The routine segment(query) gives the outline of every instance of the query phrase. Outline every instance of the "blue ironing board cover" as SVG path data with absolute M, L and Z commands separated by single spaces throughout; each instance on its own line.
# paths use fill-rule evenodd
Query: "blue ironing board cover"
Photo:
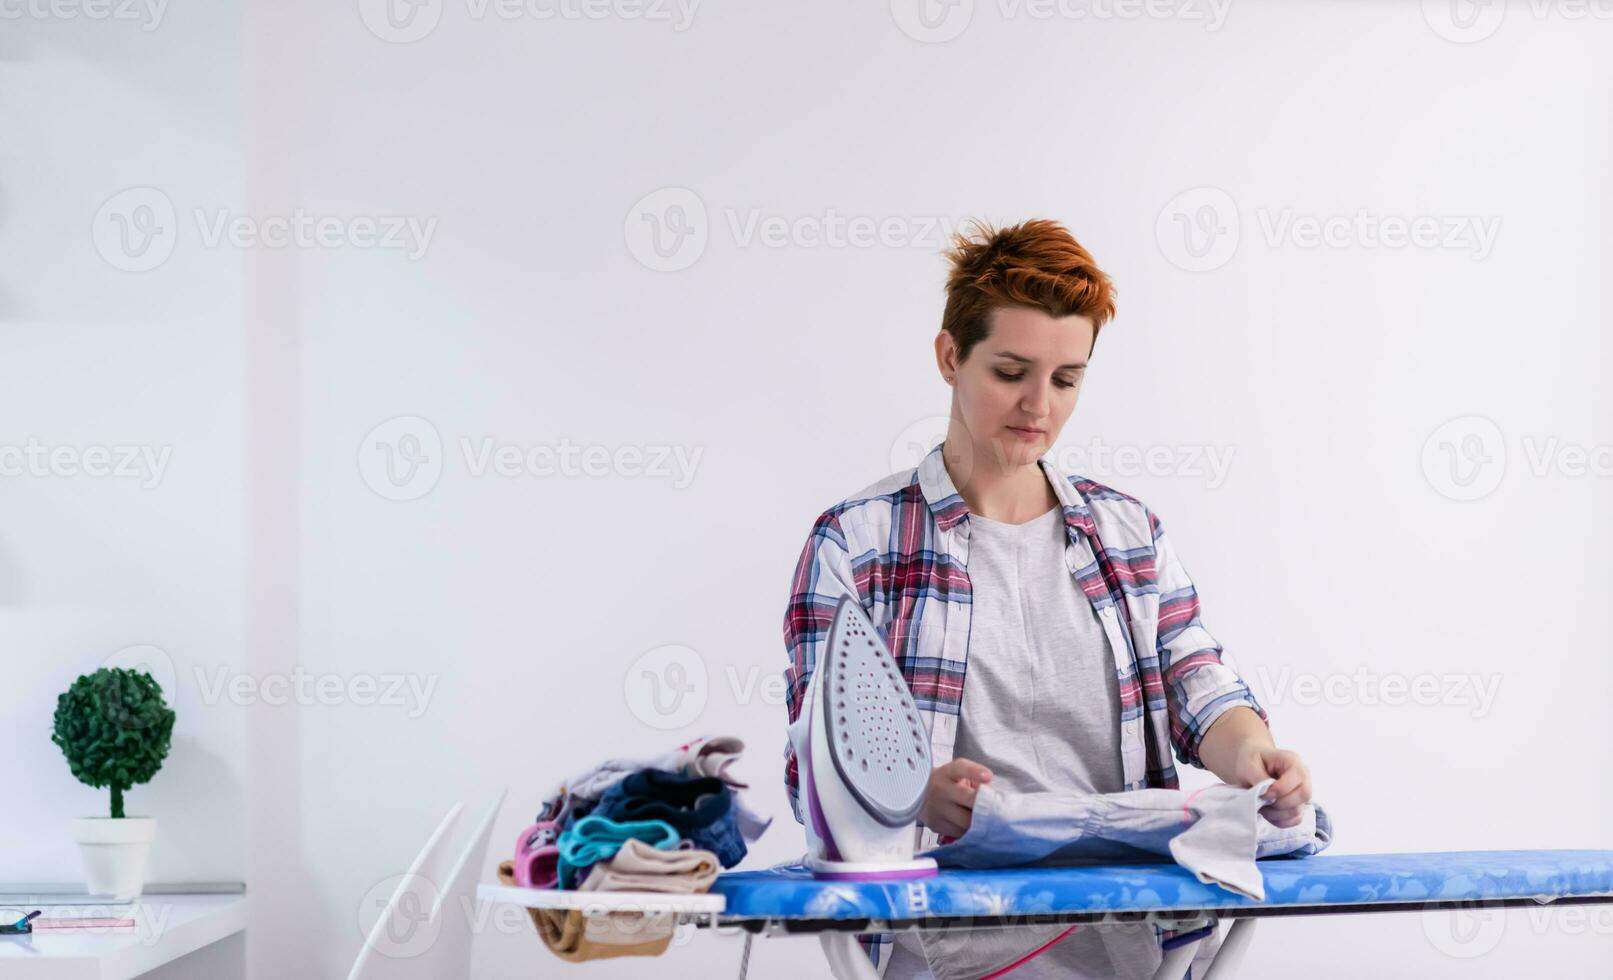
M 1172 863 L 1092 866 L 1028 867 L 986 870 L 942 869 L 935 877 L 915 880 L 923 888 L 911 890 L 907 881 L 848 882 L 815 880 L 803 865 L 720 874 L 710 891 L 726 896 L 725 919 L 862 919 L 910 920 L 943 916 L 1002 916 L 1121 911 L 1303 907 L 1362 904 L 1431 903 L 1515 899 L 1549 900 L 1574 897 L 1613 896 L 1613 850 L 1523 850 L 1334 855 L 1260 860 L 1267 898 L 1256 902 L 1216 886 L 1200 883 L 1192 873 Z

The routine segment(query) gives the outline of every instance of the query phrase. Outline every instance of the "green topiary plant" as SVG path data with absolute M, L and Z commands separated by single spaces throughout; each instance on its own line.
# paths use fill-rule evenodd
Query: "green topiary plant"
M 124 818 L 123 790 L 148 781 L 157 773 L 168 751 L 175 714 L 164 702 L 162 690 L 149 673 L 123 668 L 103 668 L 77 678 L 68 690 L 58 697 L 52 740 L 62 750 L 76 779 L 95 788 L 111 786 L 111 818 Z

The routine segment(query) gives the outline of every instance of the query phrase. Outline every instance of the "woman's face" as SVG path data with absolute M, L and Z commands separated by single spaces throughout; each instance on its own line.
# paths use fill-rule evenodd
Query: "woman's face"
M 956 344 L 945 330 L 937 337 L 937 352 L 943 377 L 955 378 L 950 440 L 959 435 L 967 440 L 977 461 L 1005 472 L 1035 461 L 1052 447 L 1075 406 L 1093 344 L 1095 330 L 1090 319 L 1079 314 L 1056 318 L 1038 309 L 1000 306 L 991 313 L 989 335 L 974 346 L 965 362 L 958 364 Z

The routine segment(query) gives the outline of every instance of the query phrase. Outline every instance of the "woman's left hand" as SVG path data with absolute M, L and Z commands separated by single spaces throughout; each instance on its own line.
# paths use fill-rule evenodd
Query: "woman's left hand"
M 1242 785 L 1252 786 L 1267 778 L 1277 780 L 1267 789 L 1266 799 L 1272 801 L 1259 812 L 1275 826 L 1287 828 L 1299 825 L 1302 815 L 1301 806 L 1310 801 L 1312 790 L 1309 770 L 1296 752 L 1267 746 L 1249 745 L 1242 752 L 1237 765 L 1237 774 Z

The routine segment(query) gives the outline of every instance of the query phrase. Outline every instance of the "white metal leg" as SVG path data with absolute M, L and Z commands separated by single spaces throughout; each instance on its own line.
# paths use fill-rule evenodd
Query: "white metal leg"
M 1230 980 L 1239 968 L 1252 940 L 1252 934 L 1256 920 L 1252 918 L 1239 918 L 1233 920 L 1227 934 L 1206 975 L 1206 980 Z
M 1187 973 L 1187 969 L 1194 961 L 1194 951 L 1203 940 L 1195 940 L 1190 943 L 1185 943 L 1173 949 L 1165 949 L 1165 959 L 1160 960 L 1160 969 L 1153 970 L 1153 980 L 1181 980 Z
M 1190 965 L 1193 957 L 1202 940 L 1195 940 L 1164 951 L 1162 962 L 1153 976 L 1153 980 L 1182 980 Z
M 834 931 L 819 932 L 819 940 L 833 976 L 838 980 L 880 980 L 879 972 L 858 941 L 855 933 Z

